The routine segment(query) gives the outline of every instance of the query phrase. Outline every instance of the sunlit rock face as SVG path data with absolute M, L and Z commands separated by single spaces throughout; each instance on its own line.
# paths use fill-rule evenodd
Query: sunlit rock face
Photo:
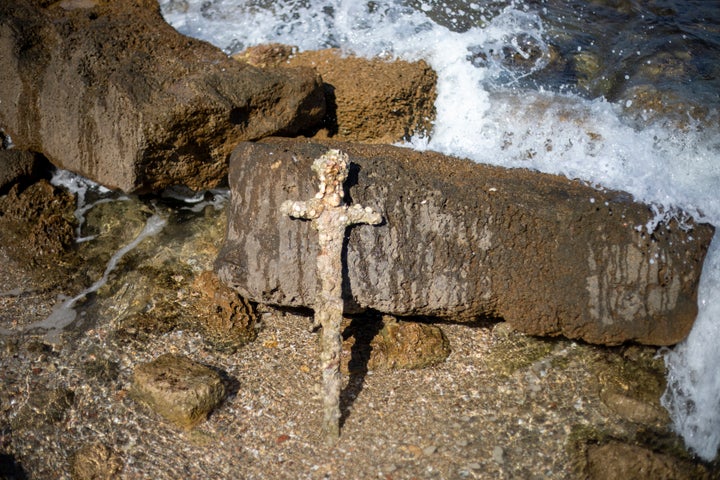
M 340 49 L 327 49 L 298 52 L 296 48 L 284 45 L 271 44 L 250 48 L 234 56 L 238 60 L 261 66 L 276 66 L 286 68 L 309 67 L 315 69 L 322 78 L 327 102 L 327 111 L 322 127 L 314 136 L 321 138 L 331 138 L 344 141 L 359 141 L 365 143 L 393 143 L 409 139 L 414 135 L 424 135 L 431 131 L 435 113 L 437 75 L 425 61 L 410 62 L 399 60 L 370 59 L 344 55 Z
M 674 344 L 686 336 L 697 314 L 697 287 L 705 254 L 714 230 L 710 225 L 661 223 L 652 232 L 647 229 L 655 213 L 623 192 L 599 190 L 561 177 L 524 170 L 491 167 L 432 153 L 420 153 L 397 147 L 272 139 L 238 145 L 231 158 L 229 181 L 232 195 L 227 236 L 215 266 L 222 280 L 253 301 L 293 307 L 314 305 L 317 282 L 315 271 L 318 238 L 308 222 L 290 221 L 278 210 L 283 201 L 311 196 L 314 187 L 309 165 L 330 147 L 348 152 L 351 164 L 346 194 L 348 200 L 380 210 L 386 222 L 373 228 L 350 228 L 346 243 L 344 285 L 345 310 L 351 312 L 368 308 L 395 315 L 427 315 L 470 321 L 482 317 L 501 317 L 523 332 L 541 335 L 562 335 L 604 345 L 630 341 L 656 345 Z
M 227 158 L 236 142 L 274 134 L 291 134 L 307 128 L 323 119 L 325 102 L 319 78 L 311 68 L 266 71 L 234 61 L 210 44 L 183 36 L 162 20 L 156 1 L 92 1 L 36 2 L 21 0 L 0 4 L 0 120 L 0 124 L 18 148 L 41 152 L 56 165 L 75 172 L 110 187 L 139 192 L 158 191 L 167 185 L 184 184 L 194 189 L 211 188 L 222 182 L 227 171 Z

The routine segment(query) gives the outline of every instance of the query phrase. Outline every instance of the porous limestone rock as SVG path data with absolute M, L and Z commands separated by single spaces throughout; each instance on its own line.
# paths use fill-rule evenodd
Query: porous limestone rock
M 308 223 L 280 217 L 279 206 L 287 200 L 312 196 L 315 188 L 309 165 L 330 147 L 347 152 L 351 163 L 346 198 L 382 211 L 385 222 L 373 228 L 350 228 L 345 242 L 344 307 L 346 314 L 369 308 L 398 316 L 425 315 L 472 322 L 480 317 L 503 318 L 521 332 L 537 335 L 563 335 L 605 345 L 632 341 L 655 345 L 675 344 L 687 335 L 697 314 L 697 289 L 705 255 L 714 230 L 707 224 L 667 222 L 648 232 L 647 224 L 655 217 L 653 211 L 624 192 L 597 189 L 563 177 L 524 170 L 481 165 L 429 152 L 418 152 L 399 147 L 280 139 L 268 139 L 255 143 L 241 143 L 232 154 L 229 178 L 232 198 L 226 239 L 215 265 L 221 280 L 252 301 L 291 307 L 312 307 L 316 297 L 315 261 L 318 251 L 317 234 Z
M 225 386 L 219 373 L 212 369 L 196 362 L 185 356 L 172 354 L 164 354 L 150 362 L 138 365 L 134 372 L 132 391 L 134 397 L 168 420 L 181 427 L 189 429 L 204 421 L 212 411 L 221 403 L 225 396 Z
M 70 464 L 71 470 L 71 475 L 73 480 L 107 480 L 118 478 L 123 466 L 123 462 L 120 456 L 110 447 L 102 443 L 89 443 L 84 445 L 73 454 Z
M 436 85 L 437 75 L 425 61 L 408 62 L 401 60 L 370 59 L 345 55 L 338 49 L 332 49 L 298 52 L 296 48 L 279 44 L 269 44 L 250 48 L 233 56 L 239 60 L 263 67 L 273 65 L 289 68 L 313 67 L 323 79 L 327 110 L 322 129 L 314 135 L 319 138 L 330 137 L 337 140 L 356 141 L 367 143 L 394 143 L 431 130 L 435 114 Z
M 341 366 L 344 372 L 350 372 L 370 370 L 380 371 L 425 368 L 443 362 L 451 352 L 449 341 L 439 326 L 427 323 L 400 320 L 387 314 L 380 319 L 376 319 L 352 322 L 345 328 Z
M 49 178 L 49 174 L 51 167 L 48 161 L 38 154 L 31 152 L 14 149 L 6 150 L 0 149 L 0 195 L 5 195 L 13 185 L 18 184 L 23 188 L 41 178 L 45 177 Z
M 254 306 L 240 296 L 236 292 L 220 282 L 215 273 L 211 271 L 205 271 L 196 276 L 193 282 L 193 289 L 200 297 L 192 304 L 195 311 L 194 316 L 202 331 L 204 340 L 215 347 L 225 351 L 233 351 L 256 338 L 256 329 L 257 315 Z
M 77 221 L 73 214 L 75 200 L 73 196 L 61 188 L 52 185 L 43 179 L 22 190 L 19 183 L 14 184 L 7 194 L 0 196 L 0 241 L 11 258 L 30 267 L 40 267 L 39 277 L 54 277 L 58 272 L 49 270 L 62 270 L 59 260 L 75 243 L 75 229 Z M 50 284 L 58 280 L 48 278 Z
M 102 184 L 128 191 L 158 191 L 168 185 L 183 184 L 195 189 L 211 188 L 225 180 L 228 156 L 237 141 L 254 139 L 273 134 L 292 134 L 311 127 L 324 118 L 325 102 L 320 80 L 311 68 L 264 70 L 235 61 L 210 44 L 181 35 L 163 20 L 155 0 L 101 0 L 46 2 L 15 0 L 0 3 L 0 124 L 18 148 L 41 152 L 55 165 L 73 171 Z

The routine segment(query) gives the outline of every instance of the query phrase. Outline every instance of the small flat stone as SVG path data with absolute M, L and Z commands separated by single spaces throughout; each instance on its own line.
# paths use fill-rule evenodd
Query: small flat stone
M 431 446 L 428 446 L 423 449 L 423 453 L 425 456 L 429 456 L 433 454 L 437 451 L 437 447 L 433 445 L 429 445 Z
M 184 428 L 190 429 L 206 419 L 210 412 L 221 403 L 225 395 L 225 387 L 219 373 L 184 356 L 171 354 L 165 354 L 152 361 L 138 366 L 135 370 L 132 393 L 134 397 L 171 422 Z
M 496 463 L 500 465 L 504 464 L 505 461 L 504 456 L 504 451 L 502 447 L 498 446 L 495 446 L 492 453 L 492 458 Z

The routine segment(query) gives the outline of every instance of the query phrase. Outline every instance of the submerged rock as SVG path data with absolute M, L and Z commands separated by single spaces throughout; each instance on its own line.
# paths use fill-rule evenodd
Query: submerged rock
M 190 429 L 205 420 L 208 416 L 225 398 L 225 387 L 221 377 L 217 372 L 184 356 L 169 354 L 165 354 L 152 361 L 137 366 L 134 373 L 132 390 L 134 397 L 168 420 L 184 428 Z
M 100 480 L 117 478 L 123 467 L 123 462 L 119 455 L 111 448 L 101 443 L 90 443 L 83 446 L 75 452 L 71 459 L 71 475 L 73 480 Z
M 327 106 L 327 111 L 322 130 L 315 135 L 319 137 L 331 137 L 337 140 L 356 141 L 367 143 L 394 143 L 431 130 L 434 119 L 437 75 L 425 61 L 409 62 L 401 60 L 387 61 L 380 59 L 369 59 L 345 55 L 338 49 L 298 52 L 293 47 L 274 44 L 254 47 L 238 54 L 233 58 L 260 66 L 275 65 L 285 67 L 312 67 L 322 76 Z
M 428 367 L 443 362 L 450 353 L 450 344 L 439 326 L 431 324 L 399 320 L 386 314 L 381 320 L 352 322 L 345 330 L 341 366 L 343 371 L 416 369 Z
M 329 148 L 339 148 L 349 154 L 352 165 L 346 194 L 355 202 L 380 210 L 387 223 L 374 227 L 349 229 L 344 289 L 346 313 L 371 309 L 399 316 L 425 315 L 472 321 L 480 317 L 503 318 L 521 332 L 538 335 L 563 335 L 594 343 L 617 344 L 628 341 L 657 345 L 675 344 L 688 334 L 697 313 L 697 287 L 713 226 L 689 222 L 683 227 L 673 220 L 647 231 L 655 213 L 623 192 L 598 190 L 562 177 L 523 170 L 486 166 L 429 152 L 421 153 L 398 147 L 274 139 L 240 144 L 232 154 L 229 179 L 232 197 L 227 236 L 215 266 L 222 281 L 253 302 L 295 307 L 313 307 L 316 293 L 315 262 L 317 255 L 317 235 L 307 222 L 290 221 L 278 211 L 284 201 L 308 196 L 315 191 L 309 165 Z
M 221 283 L 213 271 L 208 271 L 202 273 L 195 278 L 193 286 L 201 298 L 194 304 L 197 312 L 196 318 L 202 330 L 204 340 L 216 348 L 228 351 L 233 351 L 256 338 L 255 326 L 257 322 L 257 316 L 254 306 L 240 296 L 233 290 Z
M 266 71 L 234 61 L 210 44 L 181 35 L 163 20 L 156 0 L 129 1 L 39 2 L 19 0 L 0 3 L 0 116 L 0 123 L 17 147 L 41 152 L 56 165 L 76 172 L 104 185 L 128 191 L 158 191 L 165 186 L 184 184 L 194 189 L 212 188 L 225 180 L 228 156 L 237 141 L 254 139 L 273 134 L 292 134 L 317 124 L 325 113 L 324 97 L 317 74 L 311 69 L 281 69 Z
M 641 480 L 645 479 L 664 480 L 685 480 L 710 478 L 706 470 L 701 466 L 686 462 L 666 454 L 655 452 L 645 447 L 612 441 L 601 445 L 590 445 L 587 450 L 587 469 L 585 474 L 589 480 L 607 480 L 614 479 Z
M 26 403 L 20 408 L 15 417 L 11 420 L 10 425 L 16 431 L 23 430 L 38 429 L 42 427 L 52 426 L 64 421 L 67 411 L 72 408 L 75 400 L 75 391 L 65 388 L 55 388 L 53 389 L 44 389 L 32 392 L 28 392 L 28 398 Z
M 611 355 L 605 355 L 603 359 L 595 363 L 592 368 L 597 372 L 600 399 L 607 407 L 621 417 L 631 422 L 659 427 L 669 424 L 668 412 L 661 406 L 660 399 L 666 387 L 665 375 L 666 371 L 664 362 L 655 352 L 644 350 L 636 346 L 623 347 L 624 352 L 622 358 Z

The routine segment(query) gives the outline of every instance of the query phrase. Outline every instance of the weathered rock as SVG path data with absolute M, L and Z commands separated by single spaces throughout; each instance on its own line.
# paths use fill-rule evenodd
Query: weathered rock
M 712 109 L 706 105 L 684 98 L 677 92 L 661 87 L 662 81 L 652 84 L 645 84 L 633 86 L 625 89 L 618 101 L 624 108 L 624 113 L 634 119 L 638 124 L 643 125 L 655 122 L 671 122 L 683 131 L 694 127 L 695 122 L 700 121 L 709 129 L 720 127 L 720 119 L 712 113 Z
M 71 460 L 71 475 L 74 480 L 109 480 L 117 478 L 123 467 L 123 462 L 119 455 L 111 448 L 101 443 L 91 443 L 85 445 L 75 452 Z
M 5 195 L 15 183 L 19 183 L 22 188 L 44 177 L 49 177 L 49 173 L 51 166 L 48 161 L 36 153 L 14 149 L 9 150 L 0 150 L 0 195 Z
M 298 53 L 298 48 L 293 46 L 277 43 L 269 43 L 250 47 L 233 55 L 232 58 L 239 61 L 248 63 L 261 68 L 285 66 L 290 59 Z
M 519 330 L 534 335 L 564 335 L 596 343 L 615 344 L 630 340 L 653 345 L 673 344 L 685 338 L 697 314 L 697 287 L 705 254 L 714 231 L 711 225 L 693 224 L 688 232 L 673 221 L 659 225 L 652 233 L 645 226 L 654 217 L 650 209 L 622 192 L 597 190 L 566 178 L 518 169 L 509 170 L 397 147 L 269 139 L 256 143 L 241 143 L 232 155 L 229 179 L 232 197 L 226 241 L 215 264 L 221 280 L 252 301 L 277 305 L 313 307 L 316 292 L 315 263 L 318 241 L 308 222 L 293 221 L 280 214 L 279 207 L 285 200 L 306 197 L 315 189 L 308 166 L 330 146 L 348 152 L 352 164 L 347 195 L 354 201 L 380 210 L 387 223 L 374 227 L 348 230 L 344 292 L 346 313 L 369 308 L 398 316 L 427 315 L 472 321 L 485 316 L 503 318 Z
M 225 387 L 222 379 L 217 372 L 184 356 L 169 354 L 164 354 L 150 362 L 137 366 L 134 372 L 132 393 L 134 397 L 168 420 L 184 428 L 191 428 L 205 420 L 212 410 L 221 403 L 225 395 Z
M 587 470 L 585 474 L 590 480 L 608 480 L 613 479 L 644 480 L 650 478 L 660 480 L 684 480 L 708 478 L 707 471 L 701 466 L 685 462 L 666 454 L 654 452 L 648 448 L 612 441 L 602 445 L 592 445 L 587 448 Z
M 417 369 L 439 364 L 445 360 L 450 353 L 450 344 L 440 328 L 431 324 L 408 321 L 400 321 L 386 314 L 381 320 L 353 322 L 345 328 L 341 364 L 341 369 L 345 372 L 361 370 L 374 370 Z
M 667 411 L 658 405 L 655 405 L 636 398 L 631 394 L 615 391 L 608 389 L 603 389 L 600 394 L 601 399 L 606 406 L 625 419 L 639 424 L 656 425 L 667 425 L 669 421 Z
M 257 315 L 253 306 L 234 291 L 221 283 L 214 272 L 208 271 L 202 273 L 195 278 L 193 286 L 200 296 L 200 300 L 195 303 L 196 318 L 202 329 L 204 340 L 223 350 L 233 351 L 256 338 L 255 325 L 257 321 Z
M 211 270 L 221 244 L 226 227 L 226 216 L 222 208 L 215 208 L 227 197 L 219 192 L 217 196 L 205 195 L 205 201 L 196 201 L 189 210 L 187 201 L 178 201 L 175 209 L 165 208 L 174 201 L 166 199 L 161 207 L 168 220 L 161 233 L 144 240 L 125 257 L 92 302 L 90 315 L 95 318 L 110 318 L 119 339 L 141 341 L 179 329 L 200 334 L 210 349 L 235 350 L 255 337 L 255 312 L 253 306 L 233 291 L 218 282 Z M 94 281 L 102 275 L 112 254 L 132 241 L 144 227 L 149 215 L 148 207 L 136 197 L 99 204 L 87 212 L 83 235 L 98 235 L 94 241 L 80 243 L 74 252 L 74 263 L 82 265 L 82 270 L 91 272 L 90 278 Z
M 368 143 L 393 143 L 409 138 L 413 135 L 431 130 L 435 114 L 434 104 L 436 96 L 436 74 L 425 61 L 409 62 L 400 60 L 390 61 L 343 55 L 339 49 L 328 49 L 316 51 L 297 52 L 291 47 L 276 44 L 254 47 L 238 54 L 234 58 L 260 66 L 275 65 L 287 67 L 314 67 L 323 78 L 327 103 L 327 112 L 324 124 L 325 128 L 317 133 L 318 137 L 331 137 L 336 140 L 357 141 Z
M 56 388 L 54 389 L 43 389 L 28 393 L 29 396 L 26 402 L 11 421 L 10 425 L 14 431 L 37 429 L 46 426 L 55 425 L 64 421 L 66 413 L 73 405 L 75 398 L 75 392 L 66 388 Z
M 163 20 L 156 0 L 106 2 L 102 0 L 47 2 L 19 0 L 0 4 L 0 123 L 18 148 L 42 152 L 53 164 L 79 173 L 102 184 L 128 191 L 159 190 L 166 185 L 183 184 L 196 189 L 213 187 L 225 179 L 228 155 L 238 140 L 259 138 L 271 134 L 289 134 L 313 126 L 324 116 L 324 97 L 318 76 L 312 69 L 280 69 L 266 71 L 234 61 L 210 44 L 181 35 Z
M 624 419 L 638 424 L 651 425 L 661 428 L 669 423 L 668 411 L 661 406 L 660 399 L 666 388 L 666 368 L 663 359 L 658 357 L 655 349 L 644 349 L 634 344 L 633 346 L 623 347 L 623 353 L 622 357 L 607 355 L 601 360 L 595 363 L 592 368 L 596 373 L 600 387 L 599 396 L 602 402 L 611 410 Z
M 34 267 L 59 269 L 58 261 L 60 256 L 75 243 L 75 228 L 76 220 L 73 214 L 75 203 L 74 197 L 62 189 L 54 186 L 44 179 L 20 191 L 20 184 L 15 184 L 6 195 L 0 197 L 0 241 L 11 258 Z

